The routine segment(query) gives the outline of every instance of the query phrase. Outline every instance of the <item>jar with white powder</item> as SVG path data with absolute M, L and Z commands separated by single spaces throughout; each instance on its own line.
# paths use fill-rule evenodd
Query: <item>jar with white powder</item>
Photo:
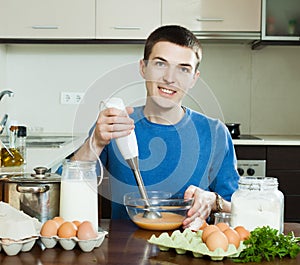
M 281 234 L 283 231 L 284 209 L 284 197 L 281 191 L 278 190 L 278 182 L 277 178 L 269 177 L 241 177 L 239 181 L 239 188 L 232 196 L 231 203 L 232 201 L 232 208 L 231 225 L 234 227 L 241 225 L 250 231 L 254 230 L 256 227 L 269 226 L 272 228 L 277 229 Z

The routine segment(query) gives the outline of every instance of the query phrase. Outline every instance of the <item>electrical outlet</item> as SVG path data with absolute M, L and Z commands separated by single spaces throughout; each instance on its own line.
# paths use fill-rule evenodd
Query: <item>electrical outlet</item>
M 60 99 L 61 104 L 80 104 L 84 96 L 84 93 L 78 92 L 61 92 L 61 101 Z

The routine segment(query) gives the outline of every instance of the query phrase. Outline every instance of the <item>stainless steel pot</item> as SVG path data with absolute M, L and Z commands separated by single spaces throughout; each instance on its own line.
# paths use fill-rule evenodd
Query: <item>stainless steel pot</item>
M 3 201 L 8 203 L 15 208 L 22 211 L 31 216 L 36 218 L 42 223 L 49 219 L 59 215 L 60 187 L 61 178 L 58 174 L 42 173 L 37 173 L 35 174 L 18 174 L 6 176 L 2 181 L 3 191 Z

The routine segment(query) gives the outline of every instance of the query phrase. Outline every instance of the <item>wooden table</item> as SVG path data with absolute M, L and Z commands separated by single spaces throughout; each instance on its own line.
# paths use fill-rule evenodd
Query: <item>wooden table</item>
M 179 255 L 173 250 L 166 252 L 162 252 L 155 246 L 148 243 L 147 239 L 155 232 L 138 229 L 131 221 L 117 220 L 101 220 L 101 227 L 109 232 L 108 236 L 100 247 L 95 249 L 91 252 L 87 253 L 83 252 L 77 247 L 69 251 L 64 250 L 58 245 L 52 249 L 42 250 L 37 243 L 30 252 L 24 252 L 14 256 L 8 256 L 2 251 L 0 255 L 0 265 L 33 265 L 78 264 L 84 265 L 97 264 L 142 265 L 173 265 L 178 264 L 183 265 L 187 264 L 192 265 L 200 265 L 205 264 L 214 265 L 239 264 L 227 259 L 220 261 L 212 261 L 207 258 L 194 258 L 190 252 L 184 255 Z M 261 264 L 300 265 L 300 253 L 296 259 L 287 258 L 273 262 L 262 262 Z M 285 232 L 293 230 L 296 236 L 300 236 L 300 223 L 285 223 Z M 154 233 L 159 235 L 159 231 Z

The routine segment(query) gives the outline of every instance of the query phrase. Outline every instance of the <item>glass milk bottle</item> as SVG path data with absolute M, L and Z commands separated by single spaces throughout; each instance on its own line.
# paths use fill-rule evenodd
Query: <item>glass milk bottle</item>
M 241 177 L 239 181 L 239 189 L 232 195 L 231 202 L 232 211 L 231 220 L 231 225 L 234 227 L 241 225 L 250 231 L 254 230 L 256 227 L 269 226 L 272 228 L 276 229 L 281 233 L 283 232 L 284 208 L 284 197 L 281 191 L 278 190 L 278 179 L 271 177 Z
M 63 167 L 61 182 L 60 199 L 60 216 L 62 217 L 67 221 L 72 221 L 77 220 L 82 222 L 86 220 L 91 221 L 97 232 L 98 230 L 98 198 L 97 183 L 96 166 L 96 162 L 88 161 L 75 161 L 65 160 Z

